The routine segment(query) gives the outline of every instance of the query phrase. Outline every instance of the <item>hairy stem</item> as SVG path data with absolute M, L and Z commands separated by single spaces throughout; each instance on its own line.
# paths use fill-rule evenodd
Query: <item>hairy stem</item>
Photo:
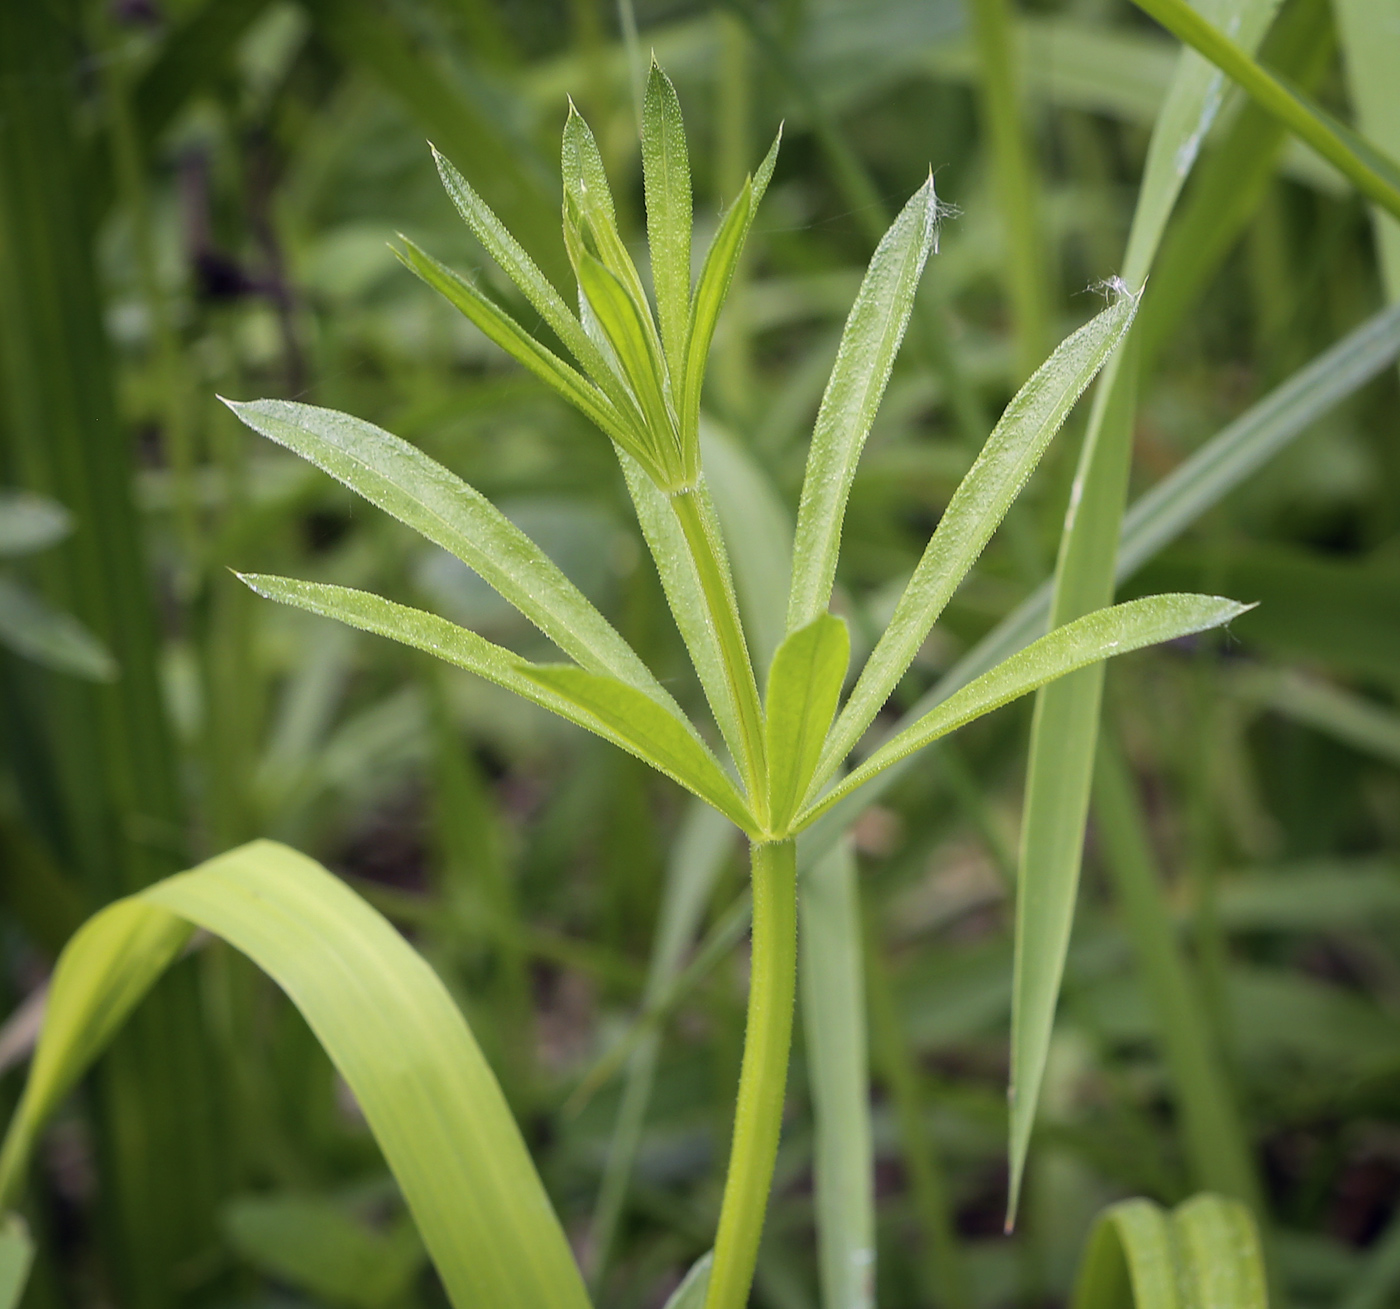
M 753 918 L 750 993 L 734 1131 L 705 1309 L 740 1309 L 747 1304 L 772 1180 L 781 1126 L 794 1007 L 796 972 L 796 848 L 793 839 L 752 845 Z
M 737 711 L 744 757 L 738 761 L 753 809 L 760 822 L 767 822 L 766 757 L 764 743 L 763 718 L 754 674 L 740 619 L 737 601 L 714 514 L 698 488 L 674 494 L 670 499 L 681 525 L 703 589 L 709 616 L 719 641 L 728 686 Z

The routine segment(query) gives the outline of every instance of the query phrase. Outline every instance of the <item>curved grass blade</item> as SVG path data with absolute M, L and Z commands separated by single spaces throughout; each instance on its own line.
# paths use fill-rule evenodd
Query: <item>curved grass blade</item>
M 692 207 L 691 178 L 683 121 L 674 86 L 653 58 L 643 101 L 642 152 L 650 259 L 660 332 L 673 385 L 678 385 L 683 372 L 690 311 Z
M 973 565 L 1080 396 L 1126 334 L 1133 321 L 1140 297 L 1122 293 L 1115 304 L 1066 339 L 1014 397 L 976 460 L 949 503 L 883 634 L 865 665 L 824 750 L 817 778 L 829 777 L 866 730 L 894 690 L 953 593 Z
M 1353 182 L 1359 191 L 1394 216 L 1400 219 L 1400 165 L 1306 96 L 1260 66 L 1247 51 L 1196 12 L 1185 0 L 1132 0 L 1135 4 L 1236 81 L 1257 103 L 1286 126 Z
M 794 549 L 794 571 L 787 618 L 789 632 L 805 626 L 826 610 L 834 581 L 846 502 L 858 462 L 906 328 L 925 262 L 936 241 L 938 209 L 932 175 L 899 214 L 876 249 L 845 326 L 839 352 L 816 419 L 800 502 Z
M 224 401 L 247 425 L 310 462 L 467 564 L 563 651 L 585 668 L 619 678 L 671 709 L 675 703 L 618 633 L 539 547 L 476 490 L 414 446 L 373 425 L 349 415 L 287 401 L 265 400 L 245 403 Z
M 65 950 L 55 971 L 46 1023 L 27 1085 L 0 1157 L 0 1187 L 13 1196 L 40 1126 L 197 926 L 225 939 L 270 975 L 297 1006 L 351 1089 L 401 1190 L 455 1309 L 487 1304 L 504 1309 L 587 1309 L 588 1300 L 569 1248 L 497 1083 L 463 1019 L 432 969 L 377 912 L 312 860 L 276 843 L 259 840 L 106 908 L 87 923 Z
M 829 792 L 806 807 L 798 817 L 796 827 L 805 827 L 843 798 L 892 765 L 955 729 L 1057 678 L 1112 657 L 1225 624 L 1252 607 L 1219 597 L 1184 594 L 1165 594 L 1111 606 L 1054 629 L 954 693 L 907 728 L 891 738 Z
M 361 591 L 332 585 L 257 574 L 238 575 L 257 594 L 398 641 L 474 673 L 620 746 L 705 800 L 746 831 L 753 831 L 754 821 L 734 787 L 683 714 L 662 705 L 642 691 L 608 675 L 567 667 L 534 665 L 470 631 L 437 616 Z
M 1071 1309 L 1221 1309 L 1267 1309 L 1267 1291 L 1258 1234 L 1246 1206 L 1213 1194 L 1201 1194 L 1188 1201 L 1169 1214 L 1151 1201 L 1136 1198 L 1114 1205 L 1100 1217 L 1090 1237 L 1071 1302 Z
M 752 222 L 773 173 L 782 137 L 781 128 L 762 163 L 724 214 L 706 257 L 692 300 L 680 404 L 682 437 L 693 446 L 699 426 L 700 404 L 707 361 L 719 315 L 740 260 Z
M 629 395 L 617 387 L 617 402 L 541 344 L 462 276 L 427 254 L 406 237 L 400 236 L 404 249 L 394 251 L 409 270 L 442 295 L 492 341 L 583 414 L 616 443 L 633 452 L 646 449 L 645 437 Z M 590 341 L 587 347 L 604 373 L 611 373 L 598 350 Z
M 836 709 L 849 661 L 850 643 L 845 621 L 828 613 L 785 637 L 774 658 L 769 676 L 765 722 L 768 771 L 768 816 L 772 832 L 784 834 L 813 777 L 828 729 Z

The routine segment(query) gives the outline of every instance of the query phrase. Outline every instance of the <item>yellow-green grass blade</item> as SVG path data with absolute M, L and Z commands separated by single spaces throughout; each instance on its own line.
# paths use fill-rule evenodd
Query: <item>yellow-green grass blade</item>
M 1134 0 L 1135 4 L 1187 44 L 1197 50 L 1240 85 L 1260 106 L 1277 118 L 1352 181 L 1359 191 L 1392 215 L 1400 218 L 1400 164 L 1321 108 L 1308 97 L 1259 65 L 1250 52 L 1196 12 L 1185 0 Z
M 572 667 L 535 665 L 444 618 L 351 588 L 250 573 L 240 578 L 259 595 L 398 641 L 474 673 L 620 746 L 713 805 L 744 830 L 753 831 L 754 821 L 742 799 L 687 719 L 678 710 L 668 709 L 643 692 L 615 678 Z
M 1116 582 L 1130 579 L 1205 513 L 1310 428 L 1311 424 L 1388 367 L 1400 354 L 1400 307 L 1379 311 L 1223 429 L 1128 509 L 1118 545 Z M 1048 583 L 1039 588 L 959 660 L 896 724 L 891 734 L 902 731 L 959 688 L 1032 641 L 1045 629 L 1053 587 Z M 799 843 L 803 867 L 824 851 L 850 823 L 912 764 L 912 759 L 894 765 L 834 809 Z
M 660 332 L 674 386 L 679 386 L 683 371 L 690 310 L 692 207 L 691 176 L 682 114 L 673 84 L 653 59 L 643 99 L 642 150 L 650 261 Z
M 669 708 L 675 703 L 627 643 L 539 547 L 476 490 L 414 446 L 373 425 L 352 416 L 287 401 L 265 400 L 246 403 L 225 402 L 250 427 L 301 456 L 467 564 L 564 652 L 590 670 L 619 677 Z
M 838 355 L 816 419 L 799 507 L 794 550 L 794 567 L 787 619 L 789 632 L 805 626 L 826 610 L 834 583 L 845 509 L 856 466 L 888 380 L 911 313 L 920 277 L 936 239 L 938 210 L 932 175 L 893 222 L 876 250 L 846 323 Z
M 394 250 L 406 267 L 445 298 L 493 342 L 584 415 L 612 440 L 633 453 L 647 448 L 644 429 L 632 398 L 620 384 L 604 391 L 550 351 L 466 279 L 427 254 L 408 238 L 400 236 L 404 248 Z M 579 331 L 603 375 L 611 377 L 611 372 L 580 326 Z
M 1109 658 L 1225 624 L 1251 607 L 1220 597 L 1168 593 L 1101 609 L 1051 631 L 945 699 L 910 726 L 893 736 L 827 793 L 808 805 L 797 818 L 796 827 L 804 828 L 846 796 L 904 758 L 971 721 L 1047 683 Z M 1036 888 L 1022 885 L 1022 898 L 1031 898 L 1033 915 L 1046 914 L 1050 908 L 1036 902 Z M 1052 907 L 1061 912 L 1064 906 L 1058 902 Z
M 817 776 L 822 780 L 830 776 L 867 729 L 894 690 L 955 590 L 973 565 L 1080 396 L 1126 334 L 1134 319 L 1139 297 L 1122 293 L 1114 304 L 1064 341 L 1011 401 L 974 464 L 951 499 L 884 632 L 867 661 L 824 750 Z
M 45 1026 L 28 1083 L 0 1158 L 0 1188 L 13 1197 L 40 1125 L 196 926 L 222 937 L 268 973 L 299 1009 L 350 1088 L 395 1177 L 455 1309 L 584 1309 L 589 1303 L 569 1248 L 504 1098 L 467 1025 L 432 969 L 378 913 L 319 865 L 285 846 L 259 840 L 110 906 L 88 922 L 66 949 L 55 972 Z
M 1395 74 L 1400 64 L 1400 26 L 1393 6 L 1382 0 L 1335 0 L 1331 6 L 1340 40 L 1350 96 L 1360 130 L 1393 158 L 1400 157 L 1400 81 Z M 1400 299 L 1400 219 L 1377 208 L 1373 213 L 1377 248 L 1388 299 L 1393 302 Z
M 1018 885 L 1011 1055 L 1009 1220 L 1014 1218 L 1046 1058 L 1076 898 L 1098 725 L 1103 669 L 1093 665 L 1046 688 L 1038 695 L 1031 735 Z M 1057 627 L 1112 602 L 1117 548 L 1127 493 L 1138 370 L 1132 333 L 1102 371 L 1071 492 L 1049 611 L 1051 625 Z M 1143 287 L 1173 208 L 1222 102 L 1222 74 L 1192 50 L 1180 55 L 1176 73 L 1153 132 L 1125 256 L 1123 278 L 1132 289 Z M 1213 0 L 1212 15 L 1235 30 L 1245 49 L 1256 49 L 1274 16 L 1278 0 Z
M 826 735 L 836 710 L 849 661 L 850 641 L 845 621 L 827 612 L 787 636 L 779 647 L 769 672 L 765 722 L 768 769 L 768 816 L 772 832 L 784 834 L 814 775 Z
M 843 841 L 809 870 L 799 886 L 799 982 L 808 1076 L 815 1123 L 814 1165 L 817 1238 L 822 1304 L 825 1309 L 871 1309 L 874 1303 L 875 1267 L 874 1159 L 870 1113 L 864 984 L 863 927 L 855 853 L 849 841 Z
M 1248 1210 L 1238 1202 L 1208 1193 L 1197 1196 L 1168 1213 L 1149 1200 L 1133 1199 L 1112 1206 L 1098 1219 L 1089 1241 L 1071 1302 L 1072 1309 L 1223 1309 L 1267 1309 L 1267 1293 L 1258 1234 Z

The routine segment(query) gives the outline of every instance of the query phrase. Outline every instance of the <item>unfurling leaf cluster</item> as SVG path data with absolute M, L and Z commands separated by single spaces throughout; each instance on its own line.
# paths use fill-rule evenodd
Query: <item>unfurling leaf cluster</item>
M 576 312 L 451 163 L 435 155 L 444 186 L 468 225 L 573 361 L 532 335 L 477 287 L 405 239 L 399 257 L 497 344 L 593 422 L 614 443 L 646 542 L 729 758 L 726 762 L 620 635 L 538 547 L 471 486 L 412 446 L 357 418 L 289 401 L 230 403 L 247 425 L 299 454 L 466 563 L 574 661 L 566 665 L 539 666 L 437 616 L 347 588 L 266 576 L 244 577 L 258 593 L 406 643 L 477 674 L 621 746 L 705 800 L 758 842 L 787 839 L 891 764 L 980 715 L 1088 663 L 1228 622 L 1242 607 L 1214 596 L 1161 596 L 1109 607 L 1050 632 L 977 679 L 878 748 L 843 780 L 838 776 L 1081 394 L 1127 333 L 1139 302 L 1128 292 L 1060 345 L 1014 398 L 948 506 L 886 629 L 842 705 L 851 649 L 845 623 L 829 612 L 847 502 L 860 456 L 907 328 L 925 263 L 935 247 L 939 209 L 931 175 L 904 207 L 878 246 L 856 297 L 816 419 L 799 506 L 786 628 L 760 695 L 719 523 L 705 485 L 699 439 L 702 386 L 714 328 L 777 159 L 778 140 L 724 213 L 697 280 L 691 277 L 692 194 L 685 136 L 675 90 L 654 64 L 644 98 L 642 151 L 651 277 L 650 296 L 622 236 L 598 146 L 572 104 L 562 137 L 563 235 L 576 283 Z

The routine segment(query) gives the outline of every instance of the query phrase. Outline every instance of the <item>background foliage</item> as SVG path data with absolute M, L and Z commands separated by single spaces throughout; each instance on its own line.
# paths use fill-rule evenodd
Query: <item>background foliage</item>
M 629 237 L 642 236 L 637 101 L 650 47 L 675 79 L 689 128 L 702 238 L 785 120 L 785 145 L 714 347 L 707 456 L 729 532 L 780 543 L 791 526 L 813 417 L 860 274 L 889 217 L 934 167 L 946 224 L 850 501 L 838 598 L 859 655 L 878 633 L 948 499 L 1018 382 L 1103 302 L 1094 287 L 1121 271 L 1149 136 L 1177 60 L 1176 43 L 1126 5 L 803 0 L 705 5 L 465 0 L 127 0 L 0 6 L 0 482 L 49 499 L 0 502 L 3 759 L 3 1067 L 22 1064 L 47 966 L 78 920 L 108 900 L 253 836 L 279 837 L 327 862 L 407 932 L 465 1008 L 602 1304 L 659 1305 L 711 1240 L 744 1021 L 742 853 L 726 828 L 621 752 L 395 646 L 256 600 L 227 570 L 281 573 L 358 587 L 431 608 L 533 657 L 549 648 L 467 569 L 238 424 L 215 398 L 281 395 L 359 414 L 422 446 L 500 504 L 604 611 L 687 706 L 699 696 L 604 442 L 399 266 L 386 242 L 397 232 L 512 298 L 443 195 L 426 138 L 458 165 L 560 285 L 557 138 L 571 94 L 599 135 Z M 1394 366 L 1348 375 L 1340 359 L 1320 371 L 1336 394 L 1219 503 L 1204 494 L 1119 596 L 1182 588 L 1262 602 L 1229 633 L 1131 657 L 1109 671 L 1085 875 L 1017 1233 L 1003 1236 L 1012 904 L 1031 706 L 1018 703 L 919 758 L 854 826 L 859 902 L 829 870 L 813 886 L 865 922 L 864 962 L 805 935 L 803 987 L 866 987 L 880 1305 L 1030 1305 L 1064 1301 L 1095 1212 L 1128 1193 L 1172 1204 L 1207 1186 L 1250 1200 L 1265 1223 L 1274 1295 L 1289 1304 L 1385 1305 L 1400 1284 L 1400 715 L 1400 467 Z M 209 943 L 176 968 L 46 1136 L 28 1213 L 41 1245 L 28 1304 L 314 1303 L 376 1309 L 444 1302 L 357 1109 L 297 1013 L 241 956 Z M 1400 293 L 1400 227 L 1373 217 L 1340 176 L 1223 85 L 1194 170 L 1166 227 L 1138 324 L 1131 495 L 1141 495 Z M 1290 0 L 1256 9 L 1263 61 L 1400 153 L 1400 14 L 1388 0 Z M 894 720 L 1051 573 L 1088 405 L 1070 423 L 902 683 Z M 812 1098 L 847 1093 L 829 1074 L 861 1060 L 809 1028 L 795 1071 L 755 1299 L 778 1309 L 816 1304 Z M 735 565 L 763 666 L 782 629 L 760 548 Z

